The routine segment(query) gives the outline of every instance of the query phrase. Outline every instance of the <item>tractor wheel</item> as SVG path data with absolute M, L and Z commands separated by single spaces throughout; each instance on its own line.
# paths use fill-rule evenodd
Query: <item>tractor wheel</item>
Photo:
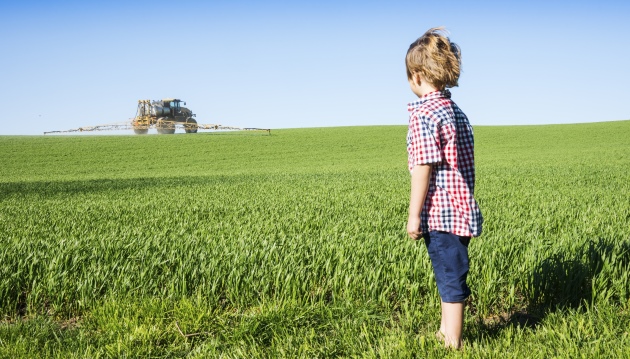
M 138 121 L 134 120 L 132 123 L 132 127 L 134 131 L 135 134 L 147 134 L 149 129 L 149 125 L 143 121 Z
M 174 134 L 175 132 L 175 124 L 170 121 L 166 121 L 158 120 L 156 126 L 158 134 Z
M 197 122 L 196 120 L 192 118 L 188 118 L 184 126 L 186 134 L 187 133 L 197 133 L 198 129 Z

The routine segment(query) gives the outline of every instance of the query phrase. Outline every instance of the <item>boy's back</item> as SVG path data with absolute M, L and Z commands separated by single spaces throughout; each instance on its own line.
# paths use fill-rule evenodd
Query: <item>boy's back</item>
M 473 196 L 475 179 L 473 130 L 466 116 L 451 99 L 450 90 L 433 92 L 408 105 L 410 116 L 407 143 L 409 157 L 408 164 L 410 172 L 419 163 L 434 163 L 434 166 L 422 212 L 422 233 L 428 233 L 429 229 L 448 232 L 463 236 L 478 236 L 481 231 L 481 214 Z

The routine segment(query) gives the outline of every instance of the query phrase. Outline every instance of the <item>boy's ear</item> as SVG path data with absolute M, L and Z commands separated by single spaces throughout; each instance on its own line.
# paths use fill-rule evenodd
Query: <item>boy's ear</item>
M 423 82 L 422 79 L 421 75 L 418 73 L 414 73 L 412 79 L 413 77 L 413 81 L 419 86 L 421 86 L 422 82 Z

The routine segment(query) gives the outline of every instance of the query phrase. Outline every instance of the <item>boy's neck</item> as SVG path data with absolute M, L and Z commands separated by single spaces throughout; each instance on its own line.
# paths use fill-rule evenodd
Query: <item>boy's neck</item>
M 411 89 L 414 94 L 420 98 L 432 92 L 438 91 L 434 85 L 429 82 L 424 80 L 421 75 L 415 73 L 413 77 L 408 79 Z
M 422 97 L 433 92 L 438 91 L 438 89 L 431 84 L 425 81 L 424 81 L 420 84 L 419 89 L 421 96 L 419 97 Z

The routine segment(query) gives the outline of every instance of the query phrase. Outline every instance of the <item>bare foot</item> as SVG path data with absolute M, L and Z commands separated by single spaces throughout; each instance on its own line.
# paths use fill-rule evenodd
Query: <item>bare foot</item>
M 447 341 L 446 335 L 440 330 L 438 330 L 435 334 L 436 339 L 441 343 L 447 348 L 456 349 L 456 350 L 461 349 L 462 345 L 461 341 Z

